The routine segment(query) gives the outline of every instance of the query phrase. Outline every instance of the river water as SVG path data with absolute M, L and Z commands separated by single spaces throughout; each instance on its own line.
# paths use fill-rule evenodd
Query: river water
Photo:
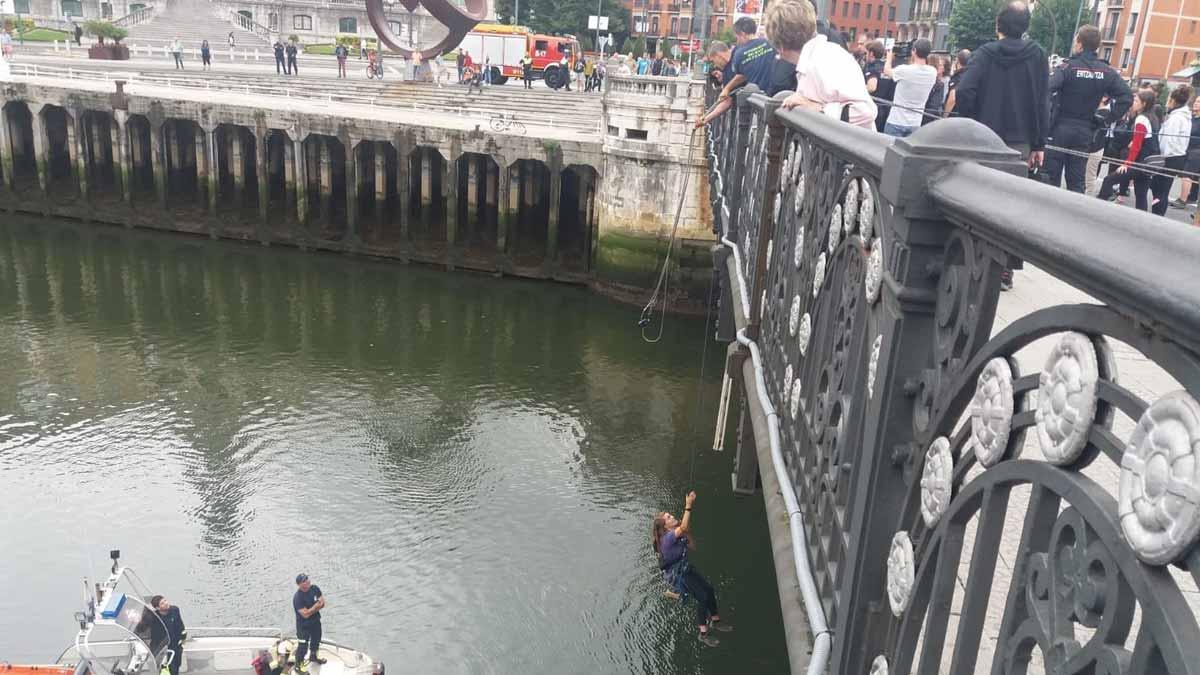
M 649 521 L 656 509 L 681 509 L 694 451 L 710 447 L 722 354 L 711 347 L 696 419 L 703 320 L 670 318 L 660 344 L 646 344 L 636 328 L 637 311 L 574 287 L 433 270 L 368 260 L 0 215 L 0 580 L 0 661 L 47 662 L 72 640 L 84 575 L 101 576 L 112 547 L 158 591 L 175 601 L 189 625 L 291 626 L 292 578 L 303 570 L 326 592 L 325 634 L 385 659 L 389 673 L 776 673 L 787 665 L 762 499 L 730 494 L 731 452 L 695 455 L 697 565 L 718 588 L 725 618 L 736 627 L 716 648 L 700 647 L 693 635 L 691 608 L 664 599 L 649 544 Z

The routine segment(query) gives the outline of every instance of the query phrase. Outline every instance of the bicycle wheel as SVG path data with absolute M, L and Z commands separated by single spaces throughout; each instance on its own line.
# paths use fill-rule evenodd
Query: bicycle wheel
M 521 135 L 526 135 L 527 131 L 526 127 L 521 123 L 516 121 L 512 121 L 510 125 L 514 132 L 518 133 Z
M 370 66 L 368 66 L 366 70 L 367 70 L 367 75 L 368 79 L 374 79 L 375 75 L 374 69 Z
M 506 122 L 503 118 L 497 116 L 492 118 L 491 117 L 490 125 L 493 130 L 498 132 L 502 132 L 508 126 Z

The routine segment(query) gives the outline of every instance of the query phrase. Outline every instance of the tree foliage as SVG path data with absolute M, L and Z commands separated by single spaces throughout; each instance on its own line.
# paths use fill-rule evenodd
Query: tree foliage
M 592 0 L 509 0 L 496 0 L 495 7 L 499 23 L 513 24 L 514 11 L 519 12 L 516 23 L 527 26 L 539 33 L 582 35 L 595 32 L 588 30 L 588 17 L 596 13 L 599 4 Z M 601 0 L 599 6 L 602 16 L 609 16 L 609 32 L 614 35 L 614 43 L 620 43 L 628 33 L 628 12 L 618 0 Z
M 949 20 L 949 40 L 954 50 L 969 49 L 973 51 L 983 44 L 996 39 L 995 21 L 998 10 L 997 0 L 958 0 L 954 5 Z
M 105 39 L 110 39 L 117 44 L 128 35 L 128 31 L 124 27 L 117 26 L 108 21 L 98 20 L 89 20 L 84 24 L 84 28 L 87 33 L 95 36 L 102 45 Z
M 1079 0 L 1041 0 L 1035 6 L 1030 26 L 1029 37 L 1040 45 L 1048 55 L 1055 54 L 1066 56 L 1070 54 L 1074 38 L 1073 33 L 1080 5 Z

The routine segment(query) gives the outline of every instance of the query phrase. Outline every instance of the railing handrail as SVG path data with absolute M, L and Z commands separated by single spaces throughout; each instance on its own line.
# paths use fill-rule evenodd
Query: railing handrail
M 155 15 L 156 5 L 150 5 L 145 7 L 138 9 L 124 16 L 112 21 L 113 25 L 124 27 L 131 27 L 149 21 Z
M 234 26 L 250 32 L 267 41 L 270 42 L 277 31 L 273 31 L 268 28 L 258 23 L 251 18 L 239 13 L 237 10 L 230 9 L 227 18 Z

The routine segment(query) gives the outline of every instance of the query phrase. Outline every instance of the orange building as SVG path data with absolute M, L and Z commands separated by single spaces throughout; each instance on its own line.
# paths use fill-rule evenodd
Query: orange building
M 896 26 L 900 0 L 828 0 L 827 18 L 830 23 L 849 37 L 848 42 L 859 42 L 876 38 L 896 37 Z
M 1187 76 L 1171 77 L 1184 70 L 1200 56 L 1200 0 L 1108 0 L 1098 5 L 1094 21 L 1101 30 L 1101 46 L 1098 54 L 1127 77 L 1140 82 L 1167 79 L 1186 82 Z

